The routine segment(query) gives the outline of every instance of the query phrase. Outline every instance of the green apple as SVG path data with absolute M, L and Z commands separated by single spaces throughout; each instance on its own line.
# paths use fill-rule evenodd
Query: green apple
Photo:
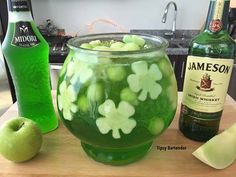
M 14 162 L 21 162 L 26 161 L 34 157 L 39 151 L 41 147 L 42 143 L 42 134 L 40 130 L 35 123 L 31 120 L 26 118 L 20 117 L 18 118 L 11 119 L 5 122 L 0 129 L 0 154 L 1 154 L 7 159 Z

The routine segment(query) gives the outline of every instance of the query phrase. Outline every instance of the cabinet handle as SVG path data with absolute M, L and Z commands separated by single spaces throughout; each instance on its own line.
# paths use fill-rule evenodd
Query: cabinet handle
M 181 78 L 185 77 L 184 76 L 184 71 L 185 65 L 185 61 L 182 62 L 181 74 Z

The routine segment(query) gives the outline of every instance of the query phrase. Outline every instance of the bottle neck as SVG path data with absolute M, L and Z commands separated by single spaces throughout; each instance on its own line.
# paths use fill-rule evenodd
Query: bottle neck
M 28 0 L 8 0 L 8 19 L 9 23 L 14 23 L 20 21 L 33 21 L 32 15 L 30 9 L 30 4 Z
M 205 30 L 209 31 L 213 33 L 217 33 L 223 30 L 227 30 L 228 22 L 229 8 L 230 0 L 211 0 L 210 3 L 207 17 L 206 21 Z

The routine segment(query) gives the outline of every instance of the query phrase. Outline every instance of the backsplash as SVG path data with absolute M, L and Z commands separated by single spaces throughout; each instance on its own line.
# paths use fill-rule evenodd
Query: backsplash
M 145 0 L 147 1 L 139 0 L 66 0 L 32 0 L 33 11 L 35 19 L 38 24 L 42 24 L 45 20 L 50 18 L 60 28 L 65 28 L 67 34 L 71 35 L 87 33 L 89 24 L 90 24 L 99 19 L 105 20 L 103 19 L 109 20 L 121 27 L 117 28 L 109 24 L 101 23 L 94 24 L 94 32 L 104 31 L 102 32 L 115 31 L 119 31 L 120 28 L 128 31 L 131 29 L 170 29 L 172 24 L 174 7 L 170 7 L 166 23 L 161 22 L 165 7 L 170 0 Z M 177 15 L 177 29 L 200 29 L 205 21 L 208 5 L 210 0 L 200 0 L 196 1 L 190 0 L 173 0 L 176 2 L 178 10 Z

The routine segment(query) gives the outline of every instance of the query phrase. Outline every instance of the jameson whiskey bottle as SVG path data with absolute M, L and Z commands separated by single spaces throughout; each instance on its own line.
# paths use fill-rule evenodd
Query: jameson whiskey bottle
M 204 31 L 194 38 L 191 43 L 189 49 L 189 55 L 187 59 L 185 80 L 184 78 L 183 98 L 181 108 L 179 123 L 179 127 L 182 133 L 188 138 L 199 141 L 204 141 L 208 140 L 217 134 L 222 113 L 229 82 L 233 65 L 235 47 L 235 43 L 228 34 L 226 30 L 227 28 L 227 23 L 229 7 L 229 0 L 211 0 L 210 3 L 207 19 Z
M 28 0 L 8 0 L 8 29 L 2 46 L 3 52 L 8 64 L 15 88 L 19 112 L 19 115 L 34 120 L 44 134 L 58 127 L 58 122 L 53 107 L 50 89 L 49 78 L 49 63 L 48 65 L 49 48 L 47 43 L 41 35 L 36 26 L 32 18 Z

